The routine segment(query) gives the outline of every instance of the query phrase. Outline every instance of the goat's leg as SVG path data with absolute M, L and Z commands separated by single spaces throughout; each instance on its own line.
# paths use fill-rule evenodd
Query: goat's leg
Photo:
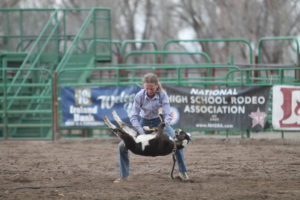
M 121 138 L 124 137 L 122 136 L 127 134 L 121 129 L 117 127 L 110 121 L 106 115 L 104 115 L 103 118 L 104 123 L 110 128 L 111 128 L 113 133 L 117 136 Z
M 105 115 L 103 116 L 102 117 L 104 122 L 108 127 L 112 129 L 116 129 L 117 127 L 110 121 L 106 115 Z
M 133 129 L 129 127 L 126 123 L 124 123 L 118 115 L 116 111 L 114 110 L 113 109 L 112 114 L 114 119 L 123 131 L 127 133 L 133 137 L 136 137 L 137 136 L 137 132 Z
M 110 129 L 111 127 L 112 132 L 117 136 L 120 137 L 120 132 L 118 128 L 110 121 L 106 115 L 102 116 L 104 122 Z

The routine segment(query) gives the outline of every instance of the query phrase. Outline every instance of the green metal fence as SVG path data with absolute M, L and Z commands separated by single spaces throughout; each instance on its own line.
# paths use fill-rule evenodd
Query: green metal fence
M 271 41 L 290 41 L 294 43 L 295 44 L 296 52 L 295 50 L 296 55 L 296 59 L 299 55 L 300 51 L 300 46 L 298 41 L 298 37 L 294 36 L 281 36 L 277 37 L 268 37 L 260 38 L 259 42 L 258 43 L 258 62 L 259 64 L 262 63 L 262 48 L 264 43 Z
M 1 127 L 0 132 L 0 136 L 7 139 L 20 138 L 26 138 L 31 139 L 35 138 L 44 139 L 48 139 L 52 138 L 52 91 L 51 87 L 52 83 L 52 76 L 50 71 L 46 69 L 31 69 L 9 68 L 5 66 L 5 56 L 2 61 L 4 64 L 1 69 L 1 79 L 0 88 L 2 95 L 0 98 L 1 103 L 0 110 L 1 119 L 0 124 Z M 11 82 L 14 73 L 18 73 L 16 72 L 27 74 L 29 70 L 31 72 L 25 82 Z M 21 88 L 21 92 L 16 95 L 9 94 L 8 87 L 12 90 L 17 90 Z M 40 95 L 44 88 L 50 88 L 48 95 Z M 41 83 L 40 79 L 46 80 Z
M 169 84 L 190 86 L 202 88 L 215 88 L 233 86 L 249 86 L 283 84 L 300 85 L 300 83 L 295 76 L 284 76 L 285 72 L 290 71 L 299 72 L 300 67 L 280 67 L 276 66 L 263 68 L 256 68 L 252 65 L 240 67 L 233 65 L 218 64 L 209 64 L 189 65 L 109 65 L 98 68 L 93 67 L 85 68 L 67 68 L 63 69 L 58 73 L 56 81 L 57 83 L 57 90 L 49 92 L 48 96 L 40 95 L 45 87 L 51 87 L 51 83 L 30 82 L 21 84 L 9 83 L 8 78 L 12 70 L 18 71 L 18 68 L 14 69 L 5 67 L 2 68 L 2 78 L 5 80 L 1 86 L 4 96 L 0 99 L 3 103 L 1 109 L 1 113 L 4 117 L 2 123 L 1 130 L 2 137 L 6 138 L 25 137 L 31 138 L 24 130 L 26 127 L 32 133 L 32 128 L 41 129 L 47 127 L 52 127 L 53 110 L 51 100 L 52 93 L 59 96 L 59 89 L 63 87 L 93 87 L 113 85 L 116 86 L 141 84 L 141 79 L 142 75 L 148 72 L 152 72 L 156 73 L 159 71 L 163 74 L 169 74 L 166 76 L 160 76 L 162 84 Z M 207 69 L 213 69 L 219 71 L 228 71 L 222 76 L 215 77 L 205 76 L 187 77 L 183 76 L 185 70 L 196 70 L 200 72 Z M 8 87 L 15 87 L 29 88 L 33 92 L 33 88 L 37 88 L 35 95 L 27 96 L 25 92 L 20 96 L 16 97 L 7 95 L 6 91 Z M 64 81 L 73 73 L 77 74 L 88 71 L 90 75 L 88 80 L 79 80 L 75 82 Z M 257 71 L 270 71 L 268 70 L 276 71 L 279 76 L 273 79 L 266 79 L 263 77 L 252 76 Z M 51 80 L 51 71 L 44 69 L 27 69 L 33 71 L 37 71 L 39 76 L 46 80 Z M 12 99 L 18 100 L 20 103 L 16 109 L 7 109 L 7 103 Z M 39 135 L 43 138 L 51 138 L 53 132 L 48 130 L 47 134 Z M 128 71 L 134 75 L 128 76 L 122 77 L 121 75 L 124 70 Z M 20 105 L 31 105 L 33 104 L 40 105 L 41 109 L 37 109 L 37 107 L 28 107 Z M 62 133 L 65 129 L 58 125 L 58 132 Z M 271 124 L 271 108 L 269 111 L 269 124 Z M 105 130 L 107 127 L 99 127 L 95 130 Z M 22 119 L 19 124 L 16 116 Z M 23 119 L 32 119 L 24 123 Z M 233 134 L 236 132 L 225 132 L 228 134 Z M 80 129 L 88 129 L 85 126 Z M 267 131 L 272 130 L 272 127 L 266 130 Z M 93 137 L 93 133 L 90 134 L 89 129 L 88 133 Z M 31 135 L 36 138 L 38 135 Z M 196 130 L 199 131 L 206 131 L 204 130 Z M 60 108 L 59 115 L 61 114 Z M 20 132 L 17 131 L 19 128 Z
M 124 58 L 126 64 L 130 56 L 139 55 L 153 54 L 155 57 L 156 64 L 160 64 L 161 63 L 166 64 L 166 55 L 199 55 L 203 57 L 204 57 L 206 62 L 209 63 L 211 62 L 209 55 L 203 52 L 196 52 L 178 51 L 132 51 L 127 54 L 126 54 Z M 162 56 L 162 60 L 160 61 L 159 62 L 158 55 L 160 55 Z
M 56 15 L 57 16 L 54 9 L 7 9 L 1 8 L 0 11 L 1 21 L 0 26 L 2 31 L 1 32 L 0 39 L 2 42 L 1 51 L 18 52 L 27 52 L 35 42 L 37 37 L 48 22 L 51 16 Z M 35 27 L 29 29 L 28 27 Z
M 90 14 L 92 19 L 89 23 L 89 30 L 86 30 L 84 35 L 81 35 L 76 51 L 83 53 L 89 51 L 97 54 L 97 59 L 100 61 L 111 61 L 111 43 L 106 41 L 111 41 L 111 15 L 109 9 L 97 8 L 82 8 L 78 9 L 74 8 L 70 9 L 6 9 L 2 8 L 0 11 L 0 15 L 2 18 L 0 25 L 2 32 L 0 35 L 0 40 L 2 40 L 2 44 L 0 51 L 19 52 L 28 52 L 30 48 L 35 42 L 40 35 L 41 31 L 45 28 L 45 24 L 47 24 L 51 16 L 55 15 L 55 19 L 50 22 L 52 23 L 60 20 L 61 22 L 59 27 L 59 31 L 55 39 L 59 43 L 59 47 L 56 51 L 61 54 L 64 55 L 68 50 L 74 39 L 81 30 L 87 20 L 87 16 Z
M 193 39 L 189 40 L 179 39 L 173 39 L 166 41 L 163 45 L 162 49 L 159 49 L 157 44 L 155 41 L 149 40 L 140 41 L 138 40 L 126 40 L 122 42 L 121 41 L 120 54 L 122 62 L 120 63 L 128 63 L 129 57 L 138 56 L 144 55 L 144 57 L 150 55 L 154 55 L 154 59 L 152 59 L 152 63 L 161 64 L 161 63 L 166 64 L 166 57 L 169 55 L 185 55 L 191 56 L 200 55 L 205 58 L 205 61 L 210 63 L 215 58 L 211 58 L 215 55 L 209 55 L 205 52 L 183 50 L 183 51 L 174 50 L 170 50 L 172 45 L 176 44 L 177 45 L 181 45 L 187 43 L 197 43 L 201 45 L 205 43 L 208 44 L 214 43 L 223 44 L 227 45 L 232 44 L 238 47 L 241 46 L 245 46 L 244 50 L 246 55 L 248 53 L 247 59 L 249 60 L 249 64 L 253 64 L 253 50 L 252 46 L 250 42 L 244 39 L 238 38 L 221 38 L 217 39 L 209 38 L 203 39 Z M 232 63 L 235 60 L 234 55 L 230 55 L 232 56 L 227 60 Z M 203 63 L 201 59 L 196 59 L 198 64 L 199 62 Z M 136 50 L 138 44 L 141 50 Z M 135 45 L 132 48 L 127 48 L 131 45 Z M 149 47 L 152 47 L 152 50 L 149 50 Z M 187 64 L 186 62 L 181 64 Z
M 13 138 L 48 139 L 53 137 L 52 113 L 52 73 L 68 67 L 83 67 L 94 66 L 96 62 L 107 62 L 111 61 L 112 53 L 111 46 L 112 42 L 111 37 L 111 21 L 109 9 L 95 8 L 90 9 L 0 9 L 0 16 L 2 20 L 0 24 L 1 29 L 0 42 L 1 40 L 0 59 L 1 74 L 0 81 L 0 92 L 1 96 L 0 101 L 0 120 L 1 126 L 0 137 L 5 138 Z M 67 77 L 69 82 L 80 80 L 85 80 L 90 74 L 82 73 Z
M 197 39 L 187 40 L 171 39 L 164 43 L 163 48 L 164 51 L 167 51 L 169 47 L 173 44 L 180 43 L 219 43 L 228 43 L 226 44 L 232 43 L 243 44 L 247 46 L 249 57 L 248 55 L 249 63 L 249 64 L 253 64 L 253 50 L 251 45 L 250 42 L 244 39 L 238 38 L 221 38 L 217 39 L 211 38 L 207 38 L 203 39 Z M 210 57 L 212 56 L 210 55 L 209 55 Z
M 59 88 L 67 86 L 73 87 L 82 86 L 132 85 L 141 83 L 141 77 L 148 72 L 154 72 L 159 75 L 163 84 L 173 84 L 203 88 L 237 86 L 248 86 L 284 84 L 299 85 L 300 75 L 299 65 L 300 53 L 298 39 L 292 36 L 261 38 L 258 45 L 258 64 L 253 64 L 253 52 L 252 45 L 246 40 L 238 38 L 222 39 L 169 40 L 163 44 L 162 50 L 158 48 L 157 42 L 151 40 L 139 41 L 127 40 L 123 42 L 112 40 L 110 10 L 99 8 L 88 8 L 84 9 L 0 9 L 1 22 L 0 26 L 1 30 L 0 65 L 1 69 L 0 86 L 0 125 L 0 138 L 31 138 L 48 139 L 54 137 L 52 133 L 57 131 L 55 121 L 56 104 L 51 101 L 59 99 Z M 241 45 L 245 46 L 245 53 L 250 61 L 246 64 L 235 65 L 233 56 L 231 56 L 229 64 L 211 64 L 213 57 L 205 52 L 170 51 L 170 44 L 195 43 L 237 43 L 240 49 Z M 289 40 L 295 43 L 296 55 L 298 59 L 297 64 L 261 64 L 262 50 L 262 43 L 273 40 Z M 207 63 L 197 64 L 167 64 L 167 55 L 201 55 Z M 155 62 L 160 64 L 125 64 L 130 57 L 143 54 L 154 56 Z M 117 46 L 119 65 L 105 64 L 111 62 L 113 56 L 112 45 Z M 128 46 L 135 44 L 143 46 L 150 45 L 143 51 L 135 51 L 133 47 L 127 52 Z M 57 83 L 58 89 L 52 90 L 53 81 Z M 57 73 L 57 78 L 53 79 L 52 75 Z M 99 127 L 100 130 L 106 127 Z

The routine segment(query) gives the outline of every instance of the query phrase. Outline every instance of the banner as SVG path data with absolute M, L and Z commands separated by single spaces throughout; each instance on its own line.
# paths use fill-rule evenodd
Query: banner
M 89 88 L 75 88 L 67 87 L 61 88 L 61 97 L 62 123 L 63 126 L 71 127 L 75 126 L 80 127 L 85 127 L 104 126 L 102 118 L 103 115 L 107 115 L 112 120 L 112 116 L 111 114 L 112 110 L 116 110 L 124 122 L 129 123 L 128 114 L 132 108 L 133 102 L 135 95 L 141 88 L 137 86 L 129 86 L 127 87 L 121 87 Z
M 219 89 L 203 89 L 191 87 L 172 86 L 168 85 L 169 86 L 164 86 L 168 93 L 171 105 L 171 109 L 173 114 L 173 119 L 172 123 L 174 127 L 191 128 L 196 128 L 208 130 L 248 130 L 257 131 L 262 129 L 266 126 L 268 105 L 269 91 L 270 87 L 231 87 Z
M 300 87 L 294 86 L 273 86 L 273 101 L 272 124 L 274 129 L 277 130 L 300 130 Z
M 189 87 L 165 85 L 164 88 L 168 93 L 171 106 L 172 118 L 171 125 L 175 128 L 190 128 L 210 130 L 252 130 L 257 131 L 264 128 L 267 120 L 268 100 L 270 87 L 233 87 L 218 89 L 204 89 Z M 62 120 L 63 126 L 93 127 L 98 126 L 105 126 L 101 117 L 105 114 L 113 121 L 111 114 L 112 110 L 116 110 L 124 122 L 130 123 L 128 116 L 132 108 L 135 95 L 141 88 L 137 86 L 126 86 L 124 87 L 86 88 L 74 88 L 66 87 L 61 89 L 61 98 Z

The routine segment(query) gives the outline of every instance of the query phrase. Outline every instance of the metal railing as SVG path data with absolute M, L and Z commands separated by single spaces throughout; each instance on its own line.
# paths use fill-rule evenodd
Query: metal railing
M 156 64 L 160 64 L 159 63 L 157 55 L 162 55 L 162 64 L 165 64 L 166 62 L 166 55 L 199 55 L 204 57 L 207 63 L 211 63 L 211 59 L 210 59 L 209 55 L 204 52 L 197 52 L 179 51 L 132 51 L 127 54 L 126 54 L 124 58 L 126 64 L 130 56 L 139 55 L 155 55 Z
M 24 84 L 30 80 L 28 79 L 32 79 L 31 74 L 32 76 L 30 69 L 34 69 L 39 67 L 40 58 L 46 50 L 48 45 L 55 40 L 59 25 L 60 21 L 58 21 L 57 16 L 57 11 L 55 11 L 48 21 L 47 23 L 36 40 L 34 44 L 24 60 L 22 64 L 19 68 L 19 69 L 13 77 L 12 81 L 11 82 L 11 86 L 8 86 L 7 90 L 7 94 L 13 92 L 13 97 L 17 97 L 20 93 L 23 87 L 19 87 L 12 91 L 12 86 L 13 88 L 15 83 Z M 7 106 L 9 110 L 10 108 L 14 102 L 13 100 L 9 101 Z M 25 68 L 29 70 L 25 70 L 25 74 L 20 72 L 24 72 Z
M 294 42 L 296 46 L 296 57 L 297 59 L 300 53 L 300 48 L 299 44 L 298 37 L 294 36 L 280 36 L 278 37 L 268 37 L 260 38 L 259 42 L 258 43 L 258 61 L 259 65 L 261 63 L 262 51 L 262 47 L 264 42 L 273 41 L 283 41 L 285 40 Z
M 251 45 L 250 42 L 244 39 L 236 38 L 230 38 L 228 39 L 224 38 L 216 39 L 210 38 L 206 38 L 208 39 L 200 39 L 184 40 L 174 39 L 168 40 L 168 41 L 164 43 L 163 48 L 164 51 L 167 51 L 169 46 L 172 44 L 177 43 L 196 43 L 194 42 L 201 43 L 222 43 L 220 42 L 229 43 L 240 43 L 246 45 L 249 51 L 249 63 L 252 64 L 253 64 L 253 50 Z
M 52 135 L 52 78 L 51 71 L 44 69 L 39 69 L 35 68 L 33 69 L 7 68 L 6 66 L 2 66 L 1 71 L 1 80 L 0 86 L 3 96 L 0 97 L 1 107 L 0 111 L 1 119 L 1 136 L 4 138 L 28 138 L 51 139 Z M 51 81 L 42 83 L 38 80 L 24 83 L 14 83 L 9 80 L 9 73 L 19 71 L 30 71 L 31 73 L 35 73 L 39 76 L 47 80 Z M 26 91 L 16 96 L 11 94 L 6 90 L 9 88 L 17 88 Z M 50 88 L 49 94 L 44 95 L 39 92 L 46 88 Z M 11 101 L 17 102 L 14 106 L 8 106 Z
M 7 138 L 51 138 L 52 132 L 52 71 L 68 67 L 76 67 L 94 66 L 94 61 L 99 55 L 98 60 L 103 61 L 110 61 L 112 52 L 111 47 L 111 32 L 110 9 L 94 8 L 92 9 L 0 9 L 0 13 L 3 17 L 2 23 L 3 33 L 0 37 L 5 41 L 4 45 L 5 51 L 0 53 L 1 59 L 1 83 L 0 92 L 2 97 L 0 99 L 1 104 L 0 108 L 1 116 L 0 121 L 1 125 L 0 132 L 0 137 Z M 72 33 L 68 30 L 72 29 L 70 21 L 75 13 L 80 14 L 80 17 L 86 19 L 82 24 L 76 17 L 76 21 L 81 25 L 79 29 Z M 42 18 L 38 21 L 39 25 L 36 29 L 32 30 L 28 29 L 32 20 L 29 19 L 31 13 L 38 13 L 42 15 L 32 15 L 32 17 Z M 49 21 L 41 22 L 45 17 Z M 87 17 L 83 13 L 89 13 Z M 54 50 L 49 53 L 49 49 Z M 88 74 L 82 74 L 81 75 L 88 76 Z M 38 27 L 42 27 L 40 31 Z

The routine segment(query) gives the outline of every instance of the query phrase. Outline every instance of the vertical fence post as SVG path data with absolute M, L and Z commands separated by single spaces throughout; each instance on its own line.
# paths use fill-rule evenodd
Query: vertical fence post
M 297 69 L 295 73 L 296 77 L 296 79 L 299 83 L 300 81 L 300 69 L 298 71 Z M 297 57 L 297 67 L 300 68 L 300 54 L 298 54 Z
M 4 139 L 8 139 L 8 127 L 7 110 L 7 89 L 6 91 L 7 85 L 7 70 L 6 72 L 7 66 L 7 61 L 5 56 L 4 55 L 0 55 L 3 56 L 2 63 L 2 70 L 3 88 L 3 115 L 2 113 L 3 119 L 3 137 Z
M 259 71 L 254 69 L 252 76 L 253 76 L 253 81 L 254 83 L 258 82 L 260 74 L 260 72 Z M 254 62 L 254 68 L 257 68 L 256 64 L 259 64 L 258 59 L 258 55 L 256 55 L 254 60 L 255 64 Z
M 54 141 L 58 139 L 58 109 L 57 92 L 57 72 L 53 72 L 52 83 L 52 104 L 53 122 L 53 131 L 52 140 Z
M 284 136 L 284 131 L 281 131 L 281 139 L 282 139 L 286 138 Z

